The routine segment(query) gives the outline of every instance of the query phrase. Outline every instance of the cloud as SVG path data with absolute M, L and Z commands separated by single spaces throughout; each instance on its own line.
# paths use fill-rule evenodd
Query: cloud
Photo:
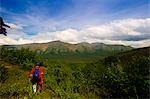
M 32 37 L 32 40 L 37 43 L 43 42 L 47 42 L 51 41 L 60 40 L 66 42 L 78 42 L 79 40 L 79 36 L 81 36 L 77 33 L 81 33 L 80 32 L 74 29 L 70 29 L 72 28 L 68 29 L 65 29 L 67 30 L 53 32 L 39 33 L 36 35 Z
M 150 29 L 149 31 L 150 25 L 150 19 L 148 18 L 146 19 L 134 19 L 116 20 L 111 22 L 103 25 L 97 26 L 91 26 L 85 27 L 79 30 L 70 28 L 62 31 L 50 32 L 44 33 L 40 33 L 33 37 L 32 39 L 36 42 L 46 42 L 56 40 L 60 40 L 66 42 L 74 43 L 83 42 L 90 42 L 88 43 L 97 42 L 101 42 L 109 44 L 117 44 L 130 45 L 136 47 L 140 47 L 141 44 L 142 48 L 145 44 L 145 46 L 149 46 L 149 43 L 148 43 L 150 36 Z
M 69 28 L 64 30 L 52 32 L 41 32 L 36 35 L 32 36 L 30 36 L 25 33 L 21 31 L 23 27 L 19 26 L 13 26 L 17 29 L 14 30 L 15 32 L 13 35 L 12 30 L 10 34 L 12 34 L 11 35 L 9 39 L 11 38 L 11 40 L 8 40 L 8 38 L 4 38 L 6 39 L 2 41 L 2 39 L 0 42 L 1 44 L 5 42 L 8 43 L 22 44 L 27 43 L 39 43 L 52 41 L 56 40 L 60 40 L 66 42 L 72 43 L 87 42 L 91 43 L 96 42 L 100 42 L 108 44 L 121 44 L 135 47 L 139 47 L 150 46 L 149 42 L 150 40 L 150 18 L 145 18 L 147 19 L 132 19 L 116 20 L 112 21 L 112 22 L 101 25 L 93 25 L 79 29 L 77 29 Z
M 150 43 L 150 39 L 145 39 L 147 40 L 134 41 L 122 41 L 122 44 L 125 45 L 135 47 L 135 48 L 144 47 L 150 46 L 149 41 Z
M 22 29 L 24 28 L 20 25 L 18 25 L 11 23 L 5 23 L 7 24 L 13 29 Z
M 0 36 L 0 45 L 8 45 L 15 44 L 16 45 L 21 44 L 34 43 L 32 40 L 25 39 L 21 38 L 17 40 L 10 37 L 2 36 Z
M 88 37 L 90 37 L 100 39 L 104 39 L 121 40 L 129 40 L 129 37 L 131 41 L 138 40 L 139 37 L 139 40 L 143 40 L 140 38 L 146 39 L 150 38 L 150 28 L 149 30 L 150 26 L 150 18 L 146 18 L 148 19 L 127 19 L 114 21 L 110 23 L 99 26 L 94 26 L 96 27 L 90 26 L 92 27 L 87 28 L 84 30 L 82 31 L 86 32 Z
M 17 25 L 10 23 L 9 24 L 11 28 L 9 28 L 8 27 L 7 32 L 9 36 L 10 37 L 14 39 L 18 39 L 22 37 L 26 37 L 27 35 L 27 34 L 23 32 L 23 27 L 21 25 Z
M 82 29 L 84 26 L 89 25 L 93 25 L 102 24 L 106 22 L 109 22 L 113 20 L 127 18 L 131 17 L 132 18 L 143 18 L 148 17 L 145 10 L 142 10 L 146 8 L 148 4 L 144 3 L 140 3 L 138 0 L 139 3 L 133 3 L 129 5 L 129 7 L 123 4 L 122 6 L 122 3 L 128 3 L 128 1 L 102 0 L 65 0 L 62 4 L 61 0 L 57 0 L 57 3 L 55 0 L 50 2 L 47 0 L 43 0 L 45 1 L 24 1 L 18 2 L 16 3 L 22 6 L 17 6 L 16 8 L 4 6 L 0 7 L 0 12 L 4 13 L 4 18 L 5 18 L 13 23 L 17 23 L 27 25 L 25 26 L 24 27 L 24 32 L 25 32 L 30 35 L 35 35 L 40 32 L 58 31 L 70 28 Z M 142 16 L 146 15 L 145 16 L 145 17 Z M 14 8 L 12 9 L 9 8 Z M 137 14 L 134 13 L 139 13 Z
M 16 44 L 16 40 L 12 38 L 1 35 L 0 38 L 0 44 Z

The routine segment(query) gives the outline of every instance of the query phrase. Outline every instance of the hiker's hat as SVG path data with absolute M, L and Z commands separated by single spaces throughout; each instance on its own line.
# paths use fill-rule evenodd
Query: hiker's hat
M 35 66 L 41 66 L 41 63 L 39 62 L 35 64 L 37 65 Z

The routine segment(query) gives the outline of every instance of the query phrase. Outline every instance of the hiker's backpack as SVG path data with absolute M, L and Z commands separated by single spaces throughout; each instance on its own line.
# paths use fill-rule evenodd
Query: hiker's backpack
M 39 79 L 40 73 L 40 69 L 39 68 L 35 68 L 34 72 L 33 73 L 33 79 Z

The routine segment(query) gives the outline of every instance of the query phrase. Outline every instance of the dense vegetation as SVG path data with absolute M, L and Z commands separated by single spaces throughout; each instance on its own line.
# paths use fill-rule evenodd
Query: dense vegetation
M 72 44 L 59 41 L 52 41 L 54 42 L 44 43 L 31 44 L 19 45 L 4 45 L 5 48 L 17 48 L 19 49 L 24 48 L 33 50 L 39 53 L 46 58 L 50 59 L 54 59 L 54 60 L 58 59 L 67 58 L 73 57 L 83 59 L 86 57 L 90 57 L 90 59 L 97 58 L 105 57 L 108 56 L 116 54 L 116 53 L 125 51 L 133 49 L 133 48 L 129 46 L 117 45 L 109 45 L 101 43 L 87 43 L 85 42 L 76 44 Z
M 49 59 L 41 57 L 41 53 L 27 49 L 21 48 L 23 49 L 15 49 L 1 48 L 0 51 L 0 94 L 1 98 L 8 97 L 6 98 L 13 97 L 17 97 L 21 98 L 25 97 L 32 98 L 48 97 L 53 98 L 51 97 L 60 98 L 149 98 L 149 91 L 150 81 L 149 76 L 150 70 L 149 71 L 150 62 L 150 54 L 149 56 L 150 47 L 146 47 L 148 48 L 137 49 L 112 56 L 107 57 L 103 59 L 93 59 L 96 60 L 92 62 L 85 59 L 86 60 L 78 62 L 71 59 L 70 55 L 70 62 L 65 60 L 69 59 L 64 57 L 60 62 L 57 58 L 54 59 L 57 59 L 52 61 Z M 36 61 L 43 61 L 45 66 L 43 67 L 44 73 L 44 88 L 43 92 L 38 95 L 32 94 L 31 84 L 28 80 L 28 75 L 31 69 L 34 65 Z

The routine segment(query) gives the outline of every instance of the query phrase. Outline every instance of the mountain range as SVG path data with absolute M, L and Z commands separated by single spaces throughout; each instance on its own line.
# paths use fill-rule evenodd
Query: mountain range
M 129 46 L 119 45 L 110 45 L 102 43 L 89 43 L 85 42 L 74 44 L 67 43 L 60 41 L 51 41 L 53 42 L 43 43 L 34 43 L 30 44 L 16 45 L 3 45 L 3 47 L 10 48 L 19 48 L 17 49 L 24 48 L 29 48 L 30 50 L 37 51 L 39 53 L 40 53 L 45 56 L 66 56 L 70 55 L 75 56 L 73 55 L 82 56 L 94 56 L 92 55 L 101 56 L 107 56 L 112 55 L 119 52 L 122 52 L 133 49 L 133 48 Z

